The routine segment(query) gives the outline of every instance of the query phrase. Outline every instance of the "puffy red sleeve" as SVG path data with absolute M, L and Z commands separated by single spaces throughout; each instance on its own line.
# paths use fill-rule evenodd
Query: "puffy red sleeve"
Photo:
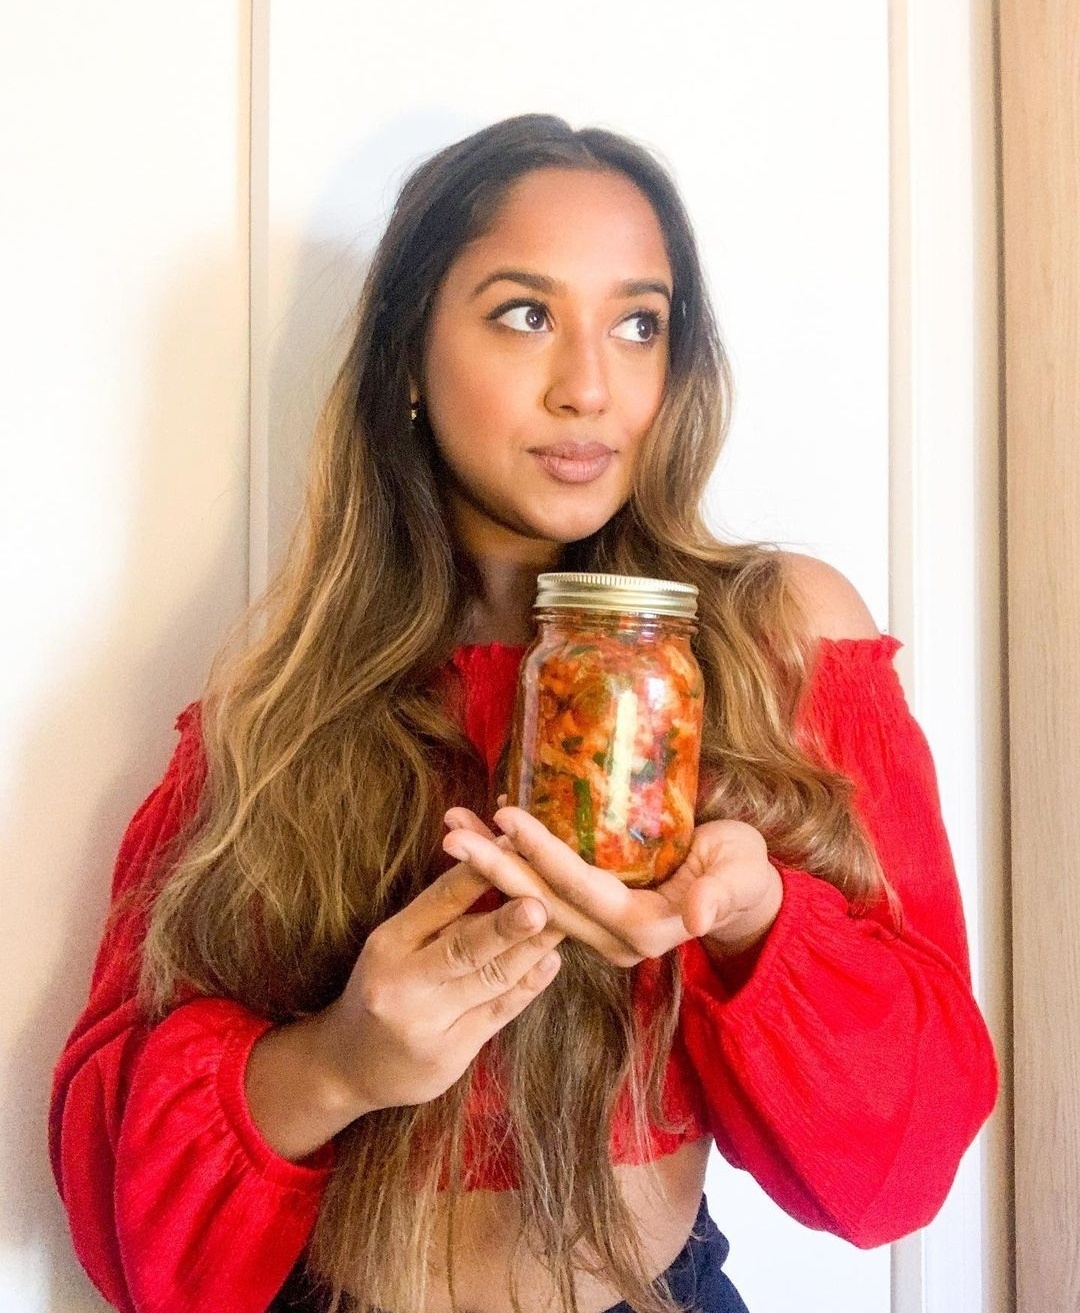
M 196 805 L 204 773 L 197 709 L 192 707 L 179 717 L 180 740 L 163 780 L 138 810 L 122 840 L 113 880 L 113 913 L 95 963 L 89 1001 L 67 1042 L 55 1072 L 49 1126 L 52 1165 L 80 1261 L 105 1298 L 123 1313 L 171 1313 L 198 1308 L 223 1313 L 264 1313 L 309 1240 L 332 1161 L 332 1148 L 303 1165 L 279 1158 L 265 1142 L 251 1118 L 244 1093 L 244 1072 L 250 1048 L 270 1023 L 226 999 L 204 998 L 182 1004 L 157 1026 L 146 1026 L 134 1001 L 143 923 L 127 896 L 149 878 Z
M 899 932 L 884 911 L 855 916 L 837 889 L 798 870 L 782 868 L 783 906 L 744 984 L 731 992 L 698 942 L 683 947 L 684 998 L 678 1039 L 697 1074 L 710 1131 L 725 1158 L 750 1172 L 782 1208 L 806 1225 L 835 1233 L 864 1248 L 887 1243 L 926 1224 L 942 1205 L 964 1152 L 991 1111 L 998 1091 L 996 1065 L 986 1026 L 972 996 L 963 915 L 928 746 L 908 708 L 891 659 L 901 643 L 886 634 L 875 640 L 823 640 L 799 715 L 804 740 L 855 783 L 854 803 L 904 911 Z

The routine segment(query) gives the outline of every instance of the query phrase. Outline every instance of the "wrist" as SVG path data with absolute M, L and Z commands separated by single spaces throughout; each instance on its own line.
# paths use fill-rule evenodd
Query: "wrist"
M 349 1025 L 344 1014 L 342 999 L 339 998 L 318 1013 L 296 1025 L 310 1025 L 309 1042 L 313 1059 L 319 1071 L 323 1099 L 327 1107 L 338 1110 L 351 1121 L 382 1106 L 358 1078 L 355 1059 L 357 1046 L 355 1029 Z
M 282 1157 L 298 1163 L 320 1149 L 344 1128 L 374 1107 L 347 1077 L 340 1060 L 342 1048 L 336 1029 L 336 1015 L 328 1015 L 328 1011 L 269 1029 L 253 1045 L 245 1074 L 245 1090 L 251 1117 L 268 1145 Z

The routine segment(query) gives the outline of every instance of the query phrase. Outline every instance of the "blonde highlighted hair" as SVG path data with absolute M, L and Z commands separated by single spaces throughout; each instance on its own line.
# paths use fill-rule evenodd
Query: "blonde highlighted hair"
M 461 247 L 495 222 L 509 187 L 533 169 L 617 170 L 642 190 L 657 214 L 673 273 L 668 384 L 627 504 L 592 537 L 565 546 L 561 567 L 666 577 L 698 585 L 700 626 L 694 642 L 707 688 L 699 820 L 731 816 L 760 828 L 773 855 L 836 885 L 857 902 L 883 887 L 876 860 L 851 811 L 848 782 L 807 757 L 792 728 L 809 652 L 804 625 L 774 548 L 718 542 L 699 510 L 730 419 L 731 382 L 689 224 L 672 181 L 648 151 L 615 134 L 532 114 L 504 121 L 447 148 L 420 166 L 405 183 L 365 282 L 351 344 L 317 429 L 304 514 L 281 574 L 237 641 L 221 654 L 210 675 L 201 714 L 208 773 L 197 817 L 155 894 L 143 956 L 142 1001 L 153 1018 L 173 1007 L 180 987 L 231 998 L 278 1022 L 319 1011 L 341 992 L 369 931 L 400 909 L 444 867 L 442 813 L 456 803 L 490 816 L 498 788 L 462 730 L 449 658 L 459 642 L 478 579 L 448 530 L 430 430 L 410 420 L 409 378 L 420 374 L 425 330 L 436 291 Z M 503 1091 L 519 1167 L 520 1245 L 544 1258 L 565 1309 L 575 1311 L 574 1270 L 598 1271 L 641 1313 L 675 1307 L 649 1280 L 633 1222 L 617 1187 L 608 1147 L 617 1102 L 628 1090 L 640 1134 L 663 1117 L 660 1095 L 680 998 L 676 954 L 661 964 L 666 1005 L 645 1025 L 633 1006 L 634 973 L 611 967 L 580 946 L 567 944 L 557 980 L 491 1043 L 485 1061 Z M 470 1070 L 449 1092 L 425 1105 L 374 1112 L 344 1130 L 305 1267 L 326 1308 L 423 1308 L 433 1234 L 451 1245 L 458 1212 Z

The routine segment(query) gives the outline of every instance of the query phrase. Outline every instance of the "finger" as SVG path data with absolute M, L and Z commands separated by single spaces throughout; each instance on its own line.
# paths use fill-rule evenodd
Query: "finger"
M 383 924 L 384 937 L 391 934 L 408 950 L 420 947 L 464 914 L 491 885 L 477 869 L 467 863 L 459 862 L 437 878 L 398 913 Z
M 716 926 L 729 908 L 732 901 L 730 892 L 721 881 L 705 877 L 696 880 L 687 888 L 681 909 L 683 922 L 689 934 L 696 938 L 706 934 Z
M 440 984 L 488 971 L 492 962 L 513 947 L 538 935 L 547 925 L 548 913 L 542 902 L 535 898 L 518 898 L 491 912 L 458 918 L 427 944 L 418 955 L 418 961 L 432 982 Z M 499 973 L 497 968 L 492 974 L 496 979 Z
M 770 864 L 767 868 L 769 875 L 762 884 L 755 875 L 751 882 L 737 880 L 723 874 L 707 876 L 695 882 L 686 899 L 683 915 L 686 928 L 697 937 L 710 933 L 721 935 L 729 944 L 746 938 L 750 943 L 766 931 L 778 914 L 783 897 L 783 887 L 778 871 Z
M 443 840 L 443 848 L 458 860 L 467 861 L 491 883 L 510 898 L 532 897 L 540 900 L 547 909 L 550 921 L 564 933 L 595 948 L 611 961 L 629 965 L 626 941 L 562 898 L 549 887 L 505 838 L 493 843 L 473 834 L 454 832 Z
M 563 899 L 599 921 L 611 922 L 626 918 L 631 902 L 631 890 L 617 876 L 587 863 L 528 812 L 518 808 L 503 808 L 495 814 L 495 823 L 511 841 L 515 849 Z
M 465 829 L 481 834 L 485 837 L 494 840 L 496 836 L 486 824 L 472 811 L 463 807 L 455 807 L 448 810 L 444 817 L 444 822 L 450 831 Z
M 500 994 L 479 1004 L 463 1014 L 448 1032 L 461 1038 L 463 1042 L 477 1050 L 509 1022 L 523 1011 L 554 979 L 561 965 L 561 960 L 556 950 L 548 949 L 523 975 L 517 982 Z
M 496 813 L 494 821 L 512 841 L 515 849 L 564 903 L 606 930 L 614 938 L 638 956 L 657 957 L 684 940 L 687 935 L 680 908 L 672 905 L 669 898 L 651 889 L 632 888 L 612 873 L 586 863 L 538 820 L 522 809 L 505 808 Z M 621 960 L 606 953 L 613 961 Z
M 458 862 L 468 864 L 503 892 L 507 898 L 537 897 L 550 910 L 550 893 L 536 874 L 515 851 L 509 837 L 503 836 L 496 840 L 488 840 L 467 831 L 454 831 L 444 837 L 442 845 L 444 850 Z
M 446 981 L 438 992 L 439 1003 L 455 1017 L 497 998 L 518 986 L 524 977 L 565 938 L 559 929 L 549 926 L 529 939 L 514 945 L 503 952 L 488 959 L 474 972 Z

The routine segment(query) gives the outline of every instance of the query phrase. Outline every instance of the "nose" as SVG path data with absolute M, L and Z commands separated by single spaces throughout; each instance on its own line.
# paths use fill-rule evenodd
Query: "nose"
M 601 343 L 583 330 L 566 336 L 557 346 L 552 358 L 551 375 L 544 405 L 553 414 L 577 417 L 603 414 L 610 404 L 610 395 L 607 365 Z

